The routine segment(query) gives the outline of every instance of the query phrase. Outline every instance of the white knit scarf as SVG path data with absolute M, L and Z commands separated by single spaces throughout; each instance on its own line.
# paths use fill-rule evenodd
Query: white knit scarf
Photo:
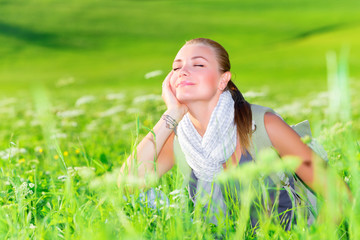
M 203 137 L 201 137 L 193 125 L 187 113 L 180 122 L 177 131 L 179 143 L 189 165 L 193 170 L 196 177 L 201 180 L 206 181 L 212 181 L 221 172 L 223 168 L 222 164 L 232 155 L 236 147 L 236 126 L 234 122 L 234 103 L 230 91 L 224 91 L 220 96 L 217 104 L 212 113 L 205 133 Z

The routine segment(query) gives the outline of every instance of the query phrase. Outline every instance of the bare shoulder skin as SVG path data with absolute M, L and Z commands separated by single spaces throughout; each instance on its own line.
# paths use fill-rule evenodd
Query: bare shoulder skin
M 267 112 L 264 117 L 264 122 L 266 130 L 274 148 L 276 149 L 281 156 L 296 156 L 300 158 L 301 162 L 300 166 L 296 169 L 296 173 L 308 186 L 313 187 L 314 173 L 314 167 L 313 161 L 314 155 L 311 149 L 304 143 L 296 132 L 278 116 L 272 113 Z

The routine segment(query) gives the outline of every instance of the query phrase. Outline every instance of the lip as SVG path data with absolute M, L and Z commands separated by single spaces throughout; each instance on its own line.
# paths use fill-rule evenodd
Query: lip
M 194 83 L 190 81 L 185 80 L 183 81 L 182 81 L 176 85 L 176 89 L 178 87 L 184 86 L 195 85 Z

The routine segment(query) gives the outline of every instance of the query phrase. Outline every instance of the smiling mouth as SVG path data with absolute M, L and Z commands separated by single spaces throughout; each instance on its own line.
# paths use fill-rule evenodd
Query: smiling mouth
M 192 82 L 188 81 L 181 81 L 180 83 L 176 85 L 176 89 L 178 87 L 185 86 L 196 85 Z

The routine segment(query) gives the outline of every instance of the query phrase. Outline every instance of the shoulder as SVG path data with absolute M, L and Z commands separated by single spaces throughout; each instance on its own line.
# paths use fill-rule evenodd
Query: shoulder
M 253 122 L 258 126 L 256 127 L 260 127 L 263 129 L 265 126 L 265 115 L 272 114 L 270 115 L 275 115 L 276 114 L 274 110 L 270 108 L 263 106 L 254 104 L 250 104 L 251 107 L 252 117 Z
M 287 125 L 279 116 L 272 112 L 266 112 L 264 115 L 264 123 L 267 129 L 268 128 L 277 128 L 283 126 L 284 124 Z
M 297 133 L 279 116 L 272 112 L 266 112 L 264 115 L 264 122 L 265 128 L 271 141 L 278 139 L 285 139 L 290 136 L 298 137 Z
M 308 159 L 311 155 L 311 151 L 301 140 L 300 136 L 280 117 L 273 113 L 267 112 L 264 117 L 264 125 L 270 140 L 275 148 L 279 152 L 281 156 L 288 155 L 295 155 L 300 156 L 305 159 Z

